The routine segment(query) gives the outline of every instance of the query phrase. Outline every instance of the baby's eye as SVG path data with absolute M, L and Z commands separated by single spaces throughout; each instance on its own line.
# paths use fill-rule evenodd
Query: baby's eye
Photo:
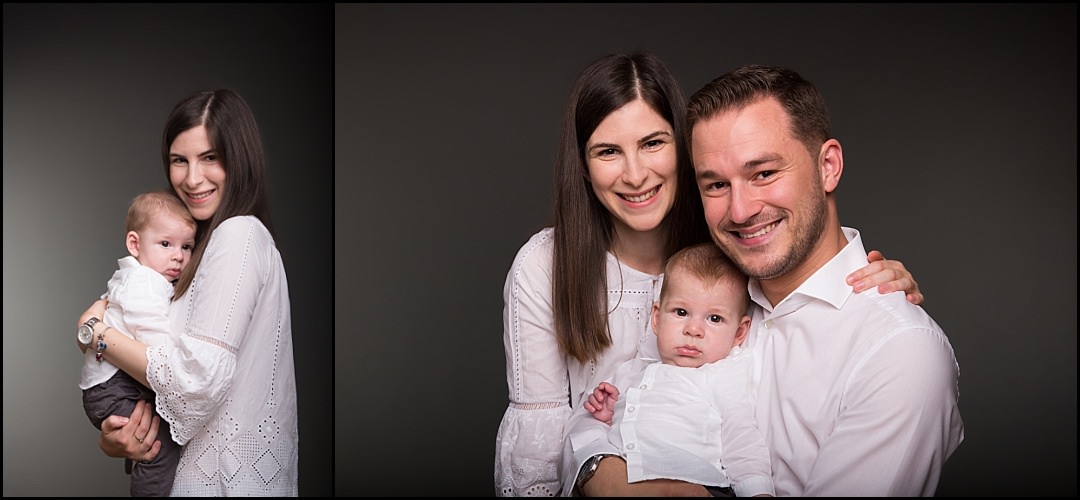
M 685 309 L 681 308 L 676 308 L 675 310 L 675 314 L 680 317 L 684 317 L 688 315 L 688 313 Z
M 189 252 L 192 250 L 193 246 L 188 244 L 184 244 L 181 248 L 183 251 L 187 251 Z
M 722 322 L 722 318 L 721 316 L 716 314 L 713 314 L 708 316 L 708 321 L 709 321 L 713 323 L 718 323 Z
M 169 248 L 171 246 L 170 242 L 166 241 L 162 241 L 161 243 L 160 241 L 160 245 L 165 248 Z

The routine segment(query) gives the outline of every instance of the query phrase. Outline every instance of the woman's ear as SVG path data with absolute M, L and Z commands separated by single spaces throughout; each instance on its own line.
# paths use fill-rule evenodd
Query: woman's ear
M 134 257 L 137 258 L 139 257 L 139 234 L 135 231 L 129 231 L 126 236 L 125 241 L 128 252 Z

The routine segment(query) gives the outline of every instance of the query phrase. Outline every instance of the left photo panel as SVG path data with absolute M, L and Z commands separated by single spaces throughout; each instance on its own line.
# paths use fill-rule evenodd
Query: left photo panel
M 333 360 L 334 4 L 7 4 L 3 6 L 4 467 L 3 496 L 334 496 Z

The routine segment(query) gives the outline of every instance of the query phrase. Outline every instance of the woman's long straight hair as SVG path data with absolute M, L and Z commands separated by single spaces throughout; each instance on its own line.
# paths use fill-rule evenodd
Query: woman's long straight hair
M 208 139 L 222 164 L 226 175 L 226 180 L 219 207 L 210 219 L 198 222 L 195 247 L 189 262 L 175 285 L 173 300 L 178 299 L 190 286 L 205 250 L 211 233 L 221 222 L 231 217 L 243 215 L 254 215 L 274 234 L 269 211 L 266 159 L 259 131 L 251 109 L 240 95 L 228 89 L 197 92 L 180 101 L 173 109 L 166 122 L 162 142 L 162 156 L 166 177 L 170 179 L 170 148 L 177 135 L 200 125 L 205 127 Z
M 661 225 L 667 232 L 666 257 L 688 245 L 709 240 L 701 202 L 685 142 L 685 101 L 678 83 L 664 62 L 650 52 L 641 51 L 630 54 L 612 54 L 599 59 L 583 70 L 572 88 L 564 118 L 561 146 L 556 158 L 554 182 L 554 253 L 552 291 L 556 336 L 564 352 L 582 362 L 594 359 L 613 342 L 608 328 L 606 255 L 612 244 L 615 229 L 610 214 L 591 189 L 584 145 L 600 123 L 612 112 L 637 99 L 641 99 L 667 120 L 673 129 L 677 156 L 677 187 L 673 206 Z

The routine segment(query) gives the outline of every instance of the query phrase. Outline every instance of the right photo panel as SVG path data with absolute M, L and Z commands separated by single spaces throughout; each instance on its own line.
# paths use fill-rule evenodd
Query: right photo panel
M 347 4 L 335 5 L 333 491 L 336 496 L 774 495 L 779 496 L 1076 496 L 1076 402 L 1076 4 Z

